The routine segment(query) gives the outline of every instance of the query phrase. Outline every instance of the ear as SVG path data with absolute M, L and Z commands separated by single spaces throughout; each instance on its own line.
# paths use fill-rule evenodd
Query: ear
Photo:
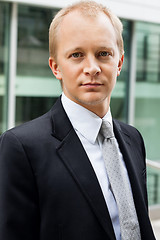
M 119 76 L 123 65 L 124 58 L 124 54 L 123 54 L 120 59 L 118 65 L 117 76 Z
M 58 65 L 52 56 L 51 58 L 50 56 L 49 61 L 49 65 L 54 75 L 58 80 L 62 80 L 62 76 Z

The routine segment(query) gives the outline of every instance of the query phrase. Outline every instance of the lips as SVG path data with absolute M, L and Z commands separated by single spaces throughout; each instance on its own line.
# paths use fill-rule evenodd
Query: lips
M 86 83 L 80 85 L 82 86 L 87 87 L 98 87 L 103 85 L 103 84 L 95 82 L 90 82 Z

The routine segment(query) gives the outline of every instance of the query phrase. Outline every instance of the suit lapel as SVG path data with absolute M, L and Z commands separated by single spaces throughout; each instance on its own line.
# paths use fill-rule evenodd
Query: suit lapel
M 140 198 L 143 199 L 143 194 L 142 196 L 141 189 L 139 183 L 138 170 L 136 165 L 135 162 L 137 162 L 135 158 L 136 158 L 136 154 L 133 152 L 132 147 L 131 145 L 135 143 L 131 143 L 131 140 L 129 135 L 124 131 L 123 132 L 119 124 L 116 120 L 113 120 L 113 124 L 114 128 L 115 136 L 119 144 L 120 149 L 122 153 L 126 166 L 129 176 L 132 189 L 133 189 L 133 195 L 135 200 Z M 141 161 L 141 159 L 138 160 Z
M 132 152 L 131 146 L 131 142 L 130 137 L 126 132 L 122 131 L 122 130 L 119 124 L 116 120 L 113 120 L 113 124 L 115 136 L 117 140 L 121 151 L 123 155 L 123 158 L 125 162 L 127 170 L 129 174 L 130 181 L 132 186 L 132 180 L 137 180 L 136 177 L 136 175 L 134 161 L 133 156 L 131 156 Z M 135 175 L 135 178 L 132 177 L 134 177 Z
M 136 163 L 141 163 L 142 159 L 138 159 L 138 157 L 132 148 L 132 145 L 134 145 L 134 141 L 131 141 L 130 136 L 126 133 L 128 132 L 122 131 L 122 130 L 119 124 L 116 120 L 113 120 L 113 123 L 115 135 L 117 140 L 119 144 L 120 149 L 124 159 L 128 173 L 132 190 L 134 200 L 137 214 L 141 231 L 142 239 L 149 239 L 148 237 L 148 236 L 152 236 L 150 239 L 154 236 L 149 234 L 153 233 L 152 232 L 150 223 L 148 215 L 148 211 L 142 190 L 142 182 L 140 178 L 142 178 L 142 171 L 140 174 L 139 169 L 139 168 Z
M 76 182 L 86 199 L 90 205 L 98 220 L 104 229 L 108 237 L 107 239 L 115 240 L 114 232 L 108 210 L 98 181 L 91 164 L 83 147 L 69 120 L 62 106 L 60 99 L 59 98 L 52 110 L 53 128 L 53 135 L 59 140 L 59 144 L 57 144 L 57 151 L 61 159 L 68 170 Z

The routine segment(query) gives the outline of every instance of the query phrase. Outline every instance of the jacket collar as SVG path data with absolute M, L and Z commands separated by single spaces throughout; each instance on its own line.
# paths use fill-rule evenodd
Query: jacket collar
M 68 135 L 72 128 L 72 125 L 68 118 L 68 117 L 62 105 L 61 100 L 61 95 L 57 100 L 55 104 L 53 106 L 51 110 L 52 128 L 52 135 L 56 137 L 57 139 L 61 141 Z

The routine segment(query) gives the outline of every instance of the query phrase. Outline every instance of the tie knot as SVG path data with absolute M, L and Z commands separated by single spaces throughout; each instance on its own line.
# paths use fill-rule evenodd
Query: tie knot
M 100 132 L 104 138 L 108 139 L 109 138 L 113 138 L 114 137 L 113 128 L 111 124 L 107 121 L 103 120 L 102 123 L 101 127 Z

